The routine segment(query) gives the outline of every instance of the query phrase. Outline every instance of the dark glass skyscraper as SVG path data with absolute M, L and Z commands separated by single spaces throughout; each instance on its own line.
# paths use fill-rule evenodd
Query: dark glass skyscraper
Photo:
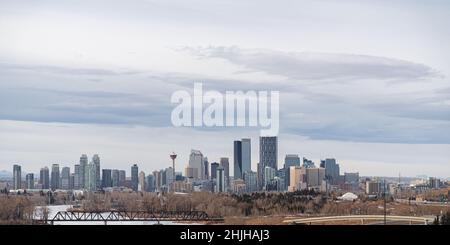
M 219 163 L 215 162 L 214 162 L 212 163 L 211 164 L 211 179 L 216 179 L 217 175 L 217 168 L 219 167 Z
M 276 135 L 271 137 L 260 137 L 260 162 L 264 167 L 268 166 L 275 169 L 276 170 L 278 170 L 277 157 L 277 152 L 278 154 L 277 147 L 277 139 Z
M 112 173 L 111 169 L 103 169 L 102 172 L 102 188 L 111 187 L 112 187 Z
M 137 164 L 134 164 L 131 168 L 131 183 L 133 191 L 138 191 L 139 177 L 138 168 Z
M 119 186 L 125 186 L 126 180 L 126 171 L 124 170 L 119 170 Z
M 205 179 L 209 179 L 210 175 L 209 177 L 210 174 L 209 173 L 209 164 L 208 159 L 209 158 L 205 157 L 204 156 L 203 161 L 204 177 Z
M 277 158 L 278 150 L 277 141 L 277 137 L 275 136 L 261 136 L 260 138 L 259 147 L 260 165 L 258 169 L 258 178 L 259 182 L 258 185 L 261 189 L 264 183 L 264 171 L 265 167 L 270 167 L 276 170 L 278 170 Z
M 34 189 L 34 174 L 32 173 L 30 173 L 26 175 L 26 189 Z
M 146 186 L 145 188 L 147 192 L 153 192 L 155 188 L 155 184 L 154 181 L 155 183 L 154 175 L 152 174 L 150 174 L 146 176 Z
M 335 159 L 333 158 L 329 159 L 321 160 L 321 167 L 323 166 L 325 169 L 325 177 L 328 181 L 331 184 L 336 185 L 338 182 L 340 173 L 339 164 L 337 164 Z
M 60 188 L 59 184 L 60 180 L 60 177 L 59 164 L 54 164 L 52 165 L 51 178 L 51 189 L 55 190 Z
M 42 189 L 49 189 L 50 185 L 49 171 L 50 170 L 46 167 L 40 169 L 40 175 L 39 182 L 42 186 Z
M 115 169 L 114 170 L 113 169 L 111 174 L 112 182 L 112 186 L 114 187 L 118 187 L 119 185 L 119 170 Z
M 234 179 L 242 179 L 242 142 L 240 141 L 234 141 L 234 160 L 233 164 L 234 168 Z

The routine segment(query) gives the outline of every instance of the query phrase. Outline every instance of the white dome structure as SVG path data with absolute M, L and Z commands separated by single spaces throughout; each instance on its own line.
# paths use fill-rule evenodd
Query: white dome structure
M 346 193 L 340 197 L 338 197 L 338 199 L 346 201 L 353 201 L 359 198 L 358 197 L 358 196 L 350 192 L 348 192 Z

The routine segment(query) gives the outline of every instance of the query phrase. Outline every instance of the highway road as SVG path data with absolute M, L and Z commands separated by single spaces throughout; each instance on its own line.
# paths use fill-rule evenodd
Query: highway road
M 332 223 L 337 224 L 341 222 L 351 221 L 360 222 L 360 224 L 370 224 L 375 222 L 375 224 L 380 223 L 378 222 L 384 221 L 384 215 L 349 215 L 345 216 L 333 216 L 321 217 L 299 218 L 288 218 L 282 222 L 286 223 L 297 224 L 321 224 Z M 433 222 L 434 218 L 430 216 L 428 217 L 404 216 L 392 216 L 388 215 L 385 219 L 389 222 L 398 222 L 408 224 L 429 224 Z
M 423 201 L 417 201 L 413 200 L 409 201 L 408 199 L 395 199 L 395 202 L 406 204 L 422 205 L 431 206 L 449 207 L 450 207 L 450 203 L 439 202 Z

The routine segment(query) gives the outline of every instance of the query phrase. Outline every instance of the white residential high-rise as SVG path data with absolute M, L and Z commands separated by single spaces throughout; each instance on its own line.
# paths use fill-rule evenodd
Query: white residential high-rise
M 144 192 L 145 190 L 145 172 L 141 171 L 139 174 L 139 185 L 138 187 L 139 191 Z
M 96 181 L 97 181 L 96 185 L 97 189 L 100 189 L 101 187 L 100 167 L 100 159 L 98 155 L 99 154 L 95 154 L 92 159 L 92 161 L 95 167 L 96 171 Z
M 86 184 L 85 178 L 88 162 L 88 158 L 86 154 L 84 154 L 80 157 L 80 161 L 79 163 L 80 167 L 79 172 L 79 189 L 85 188 L 85 182 Z
M 96 191 L 97 189 L 97 176 L 96 165 L 92 162 L 91 162 L 87 165 L 85 173 L 85 189 L 89 190 L 90 191 Z

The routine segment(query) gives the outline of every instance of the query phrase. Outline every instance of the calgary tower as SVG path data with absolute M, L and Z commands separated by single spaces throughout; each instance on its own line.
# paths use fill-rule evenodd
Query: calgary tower
M 171 160 L 172 158 L 173 170 L 173 181 L 177 180 L 176 179 L 175 168 L 175 160 L 177 156 L 178 155 L 173 152 L 170 156 Z

